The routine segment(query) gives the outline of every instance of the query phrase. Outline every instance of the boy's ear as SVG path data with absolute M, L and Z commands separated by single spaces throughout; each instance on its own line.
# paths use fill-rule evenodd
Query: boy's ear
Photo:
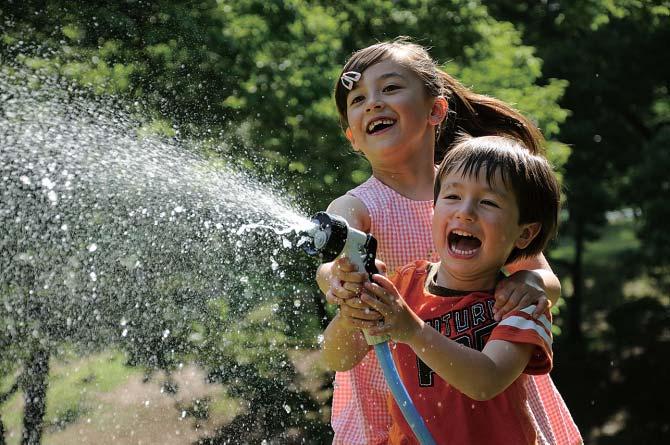
M 442 96 L 438 96 L 435 100 L 431 109 L 431 112 L 429 116 L 429 122 L 431 125 L 438 126 L 445 118 L 447 114 L 448 110 L 448 101 Z
M 358 148 L 357 150 L 355 139 L 351 130 L 350 127 L 346 127 L 348 128 L 345 131 L 345 135 L 347 139 L 348 139 L 352 146 L 355 151 L 358 151 Z
M 515 243 L 515 247 L 519 249 L 525 249 L 534 239 L 538 235 L 540 231 L 542 226 L 538 221 L 534 223 L 524 224 L 522 231 Z

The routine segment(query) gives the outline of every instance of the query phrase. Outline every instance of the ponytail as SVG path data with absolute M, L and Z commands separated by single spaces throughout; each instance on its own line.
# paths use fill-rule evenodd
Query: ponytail
M 435 159 L 436 163 L 440 162 L 459 134 L 466 133 L 473 137 L 497 135 L 511 137 L 520 141 L 534 154 L 544 154 L 544 137 L 536 126 L 519 112 L 501 100 L 488 96 L 475 93 L 464 86 L 457 80 L 442 70 L 437 70 L 443 84 L 443 94 L 449 103 L 449 111 L 439 130 L 435 150 Z

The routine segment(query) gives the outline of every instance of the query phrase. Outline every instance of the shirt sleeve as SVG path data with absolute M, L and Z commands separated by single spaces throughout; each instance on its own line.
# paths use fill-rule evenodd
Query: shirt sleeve
M 531 344 L 535 346 L 529 362 L 523 372 L 527 374 L 545 374 L 551 371 L 553 364 L 553 356 L 552 347 L 553 339 L 551 331 L 552 319 L 549 310 L 536 319 L 531 318 L 536 306 L 532 305 L 521 310 L 512 312 L 498 324 L 491 334 L 490 340 L 502 340 L 517 343 L 522 343 Z

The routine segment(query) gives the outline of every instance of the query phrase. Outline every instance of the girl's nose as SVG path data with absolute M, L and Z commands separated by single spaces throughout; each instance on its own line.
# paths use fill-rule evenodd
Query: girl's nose
M 366 112 L 370 112 L 370 111 L 383 108 L 384 105 L 382 101 L 375 95 L 370 97 L 367 104 L 366 105 Z

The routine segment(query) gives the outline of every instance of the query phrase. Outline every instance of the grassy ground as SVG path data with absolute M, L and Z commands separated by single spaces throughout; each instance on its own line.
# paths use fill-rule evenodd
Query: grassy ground
M 172 377 L 180 390 L 173 394 L 163 389 L 164 376 L 158 375 L 148 381 L 144 381 L 144 374 L 139 370 L 124 366 L 124 358 L 120 353 L 106 352 L 93 356 L 81 357 L 72 356 L 54 361 L 50 372 L 47 402 L 46 426 L 43 441 L 44 445 L 99 444 L 179 444 L 190 443 L 219 425 L 230 421 L 240 408 L 236 401 L 225 397 L 223 387 L 205 383 L 204 374 L 196 367 L 186 367 L 174 373 Z M 3 406 L 2 415 L 7 430 L 6 437 L 8 445 L 16 445 L 20 443 L 23 403 L 21 394 L 17 394 Z

